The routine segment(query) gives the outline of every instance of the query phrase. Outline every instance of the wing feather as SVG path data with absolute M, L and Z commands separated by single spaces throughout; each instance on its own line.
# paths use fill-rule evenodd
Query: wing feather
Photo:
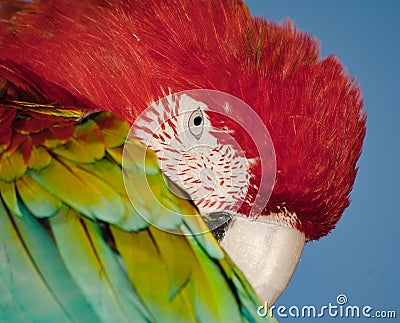
M 73 120 L 58 114 L 51 123 L 76 127 L 69 138 L 56 139 L 47 129 L 35 134 L 40 140 L 34 141 L 27 159 L 21 159 L 22 169 L 10 168 L 0 174 L 0 283 L 6 293 L 0 297 L 1 304 L 0 317 L 13 318 L 31 318 L 35 321 L 44 321 L 161 322 L 207 322 L 274 321 L 274 319 L 257 317 L 256 311 L 261 302 L 242 275 L 215 241 L 191 202 L 177 197 L 169 190 L 154 153 L 136 141 L 124 160 L 124 171 L 131 177 L 127 188 L 133 192 L 128 198 L 122 175 L 123 147 L 128 129 L 128 124 L 110 113 L 101 112 L 80 120 Z M 0 164 L 6 165 L 20 148 L 16 147 L 11 155 L 4 154 Z M 156 195 L 158 205 L 152 204 L 151 194 Z

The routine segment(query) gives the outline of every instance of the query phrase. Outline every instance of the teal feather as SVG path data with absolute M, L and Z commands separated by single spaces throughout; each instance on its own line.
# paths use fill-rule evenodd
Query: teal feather
M 81 288 L 83 293 L 102 321 L 107 322 L 115 321 L 120 322 L 129 322 L 128 312 L 124 312 L 122 305 L 117 296 L 118 294 L 111 282 L 107 270 L 104 266 L 96 248 L 100 245 L 92 239 L 96 238 L 91 231 L 88 220 L 79 218 L 75 211 L 70 209 L 64 208 L 55 216 L 50 219 L 50 225 L 60 254 L 73 278 Z M 132 318 L 139 320 L 141 316 Z M 134 311 L 131 315 L 135 315 Z
M 62 204 L 61 200 L 57 198 L 53 195 L 43 188 L 29 177 L 26 176 L 16 182 L 17 189 L 20 197 L 27 209 L 36 217 L 40 218 L 44 218 L 49 217 L 55 215 L 58 211 Z M 37 196 L 42 196 L 41 200 L 37 199 Z
M 13 217 L 5 208 L 2 202 L 0 202 L 0 280 L 7 286 L 12 298 L 12 302 L 20 308 L 21 312 L 29 318 L 36 322 L 62 322 L 70 320 L 62 306 L 55 297 L 37 267 L 36 260 L 32 256 L 24 243 L 16 226 L 13 222 Z M 6 311 L 5 304 L 2 304 L 1 310 Z M 32 230 L 38 229 L 36 225 Z M 40 235 L 36 238 L 40 239 Z
M 90 321 L 99 320 L 93 309 L 83 296 L 80 289 L 71 277 L 62 260 L 53 240 L 52 240 L 44 229 L 20 201 L 19 205 L 23 215 L 22 217 L 12 216 L 12 220 L 30 257 L 34 262 L 35 267 L 53 296 L 65 313 L 65 316 L 74 321 Z M 45 302 L 42 306 L 46 306 Z

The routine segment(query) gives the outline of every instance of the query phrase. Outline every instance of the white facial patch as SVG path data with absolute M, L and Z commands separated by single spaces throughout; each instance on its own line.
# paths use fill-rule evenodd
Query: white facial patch
M 131 134 L 136 138 L 156 152 L 161 170 L 173 181 L 188 192 L 202 214 L 206 214 L 219 211 L 234 212 L 239 209 L 246 196 L 250 177 L 249 171 L 250 161 L 246 158 L 242 149 L 232 136 L 232 130 L 225 131 L 213 127 L 207 114 L 209 107 L 204 103 L 194 99 L 184 93 L 178 93 L 169 95 L 153 104 L 141 114 L 132 127 Z

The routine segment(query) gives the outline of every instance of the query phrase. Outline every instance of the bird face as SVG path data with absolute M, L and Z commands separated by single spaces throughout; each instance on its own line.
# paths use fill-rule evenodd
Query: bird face
M 155 151 L 160 161 L 160 167 L 167 176 L 178 185 L 187 191 L 199 209 L 201 214 L 209 214 L 217 212 L 227 212 L 234 213 L 238 211 L 246 197 L 250 183 L 252 159 L 248 159 L 245 152 L 232 135 L 228 129 L 219 129 L 212 125 L 209 114 L 213 111 L 206 103 L 195 99 L 185 93 L 171 95 L 159 101 L 151 106 L 137 119 L 132 128 L 132 135 L 144 142 Z
M 264 213 L 275 182 L 276 168 L 276 161 L 274 149 L 270 136 L 263 122 L 251 108 L 242 101 L 228 94 L 209 90 L 192 90 L 169 95 L 153 104 L 140 115 L 131 128 L 130 136 L 140 140 L 156 152 L 160 167 L 168 178 L 187 192 L 212 230 L 217 230 L 222 245 L 246 275 L 262 298 L 272 304 L 286 286 L 298 262 L 305 240 L 304 234 L 293 227 L 291 221 L 296 216 L 288 212 Z M 222 234 L 217 228 L 225 224 Z M 176 195 L 181 192 L 175 190 Z

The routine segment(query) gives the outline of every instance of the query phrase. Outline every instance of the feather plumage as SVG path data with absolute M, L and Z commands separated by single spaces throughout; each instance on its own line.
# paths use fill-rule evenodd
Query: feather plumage
M 1 153 L 0 166 L 0 284 L 2 288 L 0 318 L 9 321 L 17 320 L 46 322 L 63 321 L 144 322 L 163 321 L 259 321 L 256 312 L 259 300 L 244 278 L 220 248 L 210 233 L 195 236 L 183 235 L 207 230 L 201 219 L 184 218 L 184 214 L 196 214 L 193 204 L 174 196 L 165 184 L 154 153 L 148 151 L 145 160 L 141 159 L 146 148 L 137 142 L 132 142 L 133 147 L 126 170 L 131 170 L 137 194 L 130 204 L 122 177 L 122 159 L 120 155 L 129 127 L 127 122 L 108 112 L 90 114 L 83 119 L 71 117 L 70 110 L 63 116 L 63 106 L 57 105 L 59 112 L 47 118 L 50 105 L 19 101 L 14 104 L 6 94 L 0 101 L 0 112 L 7 116 L 0 121 L 0 128 L 6 125 L 12 130 L 7 148 Z M 154 193 L 159 195 L 161 203 L 167 203 L 182 215 L 173 215 L 149 204 L 140 189 L 143 178 L 148 178 Z M 153 227 L 138 214 L 145 209 L 160 228 Z M 65 127 L 69 136 L 57 136 L 48 129 Z M 37 138 L 23 156 L 21 152 L 22 143 Z M 13 145 L 14 137 L 23 135 L 21 143 Z M 179 235 L 162 231 L 163 228 L 176 231 Z M 15 117 L 10 124 L 8 115 Z

